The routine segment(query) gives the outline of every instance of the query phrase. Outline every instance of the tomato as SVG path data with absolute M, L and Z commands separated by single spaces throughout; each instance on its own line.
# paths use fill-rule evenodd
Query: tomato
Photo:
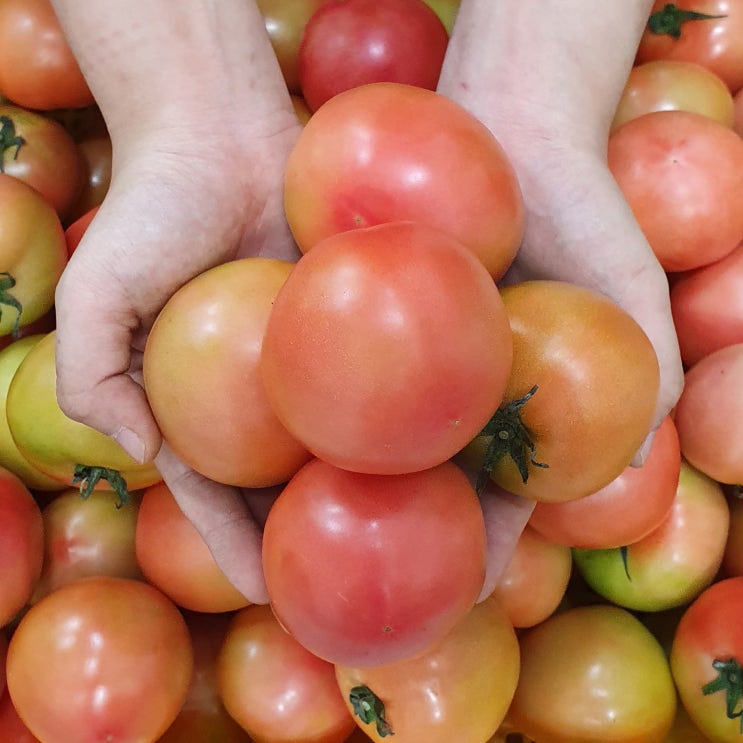
M 283 629 L 268 606 L 250 606 L 237 613 L 229 625 L 217 660 L 217 676 L 220 695 L 229 713 L 254 739 L 266 743 L 343 743 L 355 727 L 354 723 L 345 706 L 337 685 L 333 665 L 312 654 Z
M 144 576 L 179 606 L 195 611 L 216 613 L 230 611 L 246 606 L 248 601 L 227 579 L 217 565 L 207 546 L 193 524 L 185 517 L 164 481 L 145 489 L 143 495 L 136 526 L 136 557 Z
M 390 83 L 372 83 L 339 94 L 314 114 L 304 128 L 287 162 L 285 174 L 285 203 L 287 219 L 300 249 L 305 252 L 325 237 L 342 231 L 399 220 L 411 220 L 444 230 L 474 251 L 497 280 L 513 261 L 524 231 L 524 204 L 512 163 L 492 133 L 465 109 L 440 94 L 414 86 Z
M 704 65 L 722 78 L 733 93 L 743 86 L 743 8 L 737 0 L 678 0 L 672 4 L 664 0 L 655 0 L 651 9 L 650 21 L 639 43 L 636 60 L 640 62 L 656 59 L 667 59 L 691 61 Z
M 6 413 L 11 434 L 20 452 L 37 469 L 69 486 L 78 480 L 75 475 L 76 465 L 115 471 L 124 479 L 126 487 L 132 490 L 143 488 L 161 480 L 160 476 L 153 463 L 138 464 L 111 438 L 64 415 L 56 400 L 56 375 L 54 345 L 56 332 L 50 332 L 37 342 L 22 360 L 11 381 L 6 400 Z M 95 485 L 97 472 L 82 475 L 88 486 Z M 112 475 L 113 480 L 107 483 L 108 489 L 116 489 L 117 479 Z M 123 489 L 119 496 L 124 500 L 127 496 Z M 103 471 L 104 481 L 110 473 Z
M 152 411 L 165 439 L 176 454 L 191 467 L 212 480 L 236 486 L 263 487 L 285 482 L 310 458 L 310 454 L 279 422 L 264 391 L 259 367 L 264 334 L 274 299 L 292 270 L 293 263 L 274 259 L 253 257 L 224 263 L 195 277 L 171 297 L 157 317 L 148 337 L 143 360 L 144 385 Z
M 370 666 L 410 657 L 441 639 L 474 604 L 483 586 L 485 563 L 485 530 L 480 504 L 464 473 L 450 461 L 422 472 L 400 475 L 370 475 L 347 472 L 316 458 L 307 464 L 291 479 L 270 509 L 263 534 L 263 565 L 269 597 L 279 621 L 310 651 L 331 662 Z
M 694 722 L 705 735 L 716 742 L 739 741 L 741 732 L 741 700 L 743 696 L 741 665 L 743 661 L 743 634 L 740 630 L 740 619 L 743 614 L 743 577 L 733 577 L 718 581 L 704 591 L 688 608 L 679 622 L 672 644 L 670 659 L 673 676 L 681 701 Z
M 695 467 L 719 482 L 734 485 L 743 483 L 743 442 L 737 433 L 743 410 L 743 398 L 740 393 L 743 383 L 743 342 L 714 351 L 700 360 L 686 372 L 684 388 L 677 404 L 674 416 L 679 435 L 682 455 Z
M 492 594 L 506 612 L 512 625 L 517 628 L 531 627 L 543 621 L 555 611 L 563 598 L 570 578 L 572 563 L 571 553 L 568 547 L 550 541 L 528 525 L 520 535 L 513 555 Z
M 276 297 L 266 328 L 260 364 L 266 394 L 277 415 L 291 433 L 314 454 L 342 468 L 374 474 L 396 474 L 432 467 L 454 456 L 481 429 L 500 402 L 511 363 L 511 333 L 498 289 L 480 262 L 458 242 L 436 229 L 413 223 L 390 223 L 333 235 L 301 257 Z
M 13 705 L 9 694 L 7 693 L 0 695 L 0 739 L 5 743 L 42 743 L 31 732 L 19 717 Z
M 41 573 L 43 558 L 43 525 L 41 511 L 31 493 L 17 476 L 0 466 L 0 587 L 0 627 L 7 625 L 27 604 Z
M 732 251 L 739 243 L 743 234 L 743 211 L 738 207 L 743 200 L 743 140 L 729 128 L 706 116 L 686 111 L 655 111 L 629 121 L 614 131 L 609 138 L 608 157 L 609 166 L 660 263 L 666 271 L 685 271 L 719 260 Z
M 397 743 L 451 743 L 455 741 L 485 741 L 501 724 L 516 687 L 519 670 L 519 647 L 514 631 L 504 611 L 494 599 L 487 599 L 474 607 L 441 642 L 415 658 L 372 668 L 336 666 L 336 675 L 348 707 L 355 715 L 356 722 L 372 740 L 378 742 L 390 736 Z
M 713 263 L 682 273 L 672 282 L 670 295 L 673 317 L 683 361 L 690 366 L 708 354 L 723 347 L 743 342 L 743 241 L 730 254 Z
M 6 687 L 6 662 L 8 646 L 6 634 L 0 630 L 0 698 L 4 695 Z
M 4 205 L 0 218 L 0 336 L 7 335 L 19 326 L 25 326 L 44 316 L 53 306 L 56 285 L 67 262 L 67 254 L 61 222 L 53 207 L 34 189 L 20 180 L 9 175 L 0 173 L 0 204 Z
M 664 110 L 683 110 L 705 115 L 728 127 L 732 127 L 734 114 L 733 96 L 724 81 L 707 67 L 692 62 L 661 59 L 634 66 L 630 72 L 612 122 L 612 130 L 629 120 L 650 112 Z
M 50 0 L 4 0 L 0 5 L 0 92 L 15 104 L 32 109 L 53 109 L 91 105 L 94 100 L 65 36 Z
M 554 743 L 599 743 L 610 739 L 614 743 L 660 743 L 671 726 L 676 710 L 676 695 L 668 663 L 660 644 L 638 619 L 625 609 L 609 605 L 594 605 L 574 608 L 556 614 L 520 636 L 521 668 L 518 685 L 509 711 L 509 721 L 515 729 L 536 740 Z
M 87 499 L 82 499 L 78 490 L 69 489 L 54 498 L 42 508 L 44 531 L 44 564 L 30 602 L 34 603 L 50 593 L 80 577 L 96 575 L 136 579 L 143 579 L 136 557 L 135 546 L 135 531 L 140 501 L 139 494 L 135 493 L 131 501 L 117 508 L 118 495 L 102 491 Z
M 293 107 L 296 115 L 301 124 L 305 125 L 311 116 L 312 113 L 303 98 L 299 95 L 292 95 L 291 98 Z
M 587 496 L 569 501 L 552 503 L 545 502 L 537 503 L 528 523 L 546 538 L 563 545 L 588 549 L 605 549 L 619 547 L 636 542 L 658 526 L 667 517 L 675 496 L 679 477 L 681 460 L 678 436 L 672 417 L 667 416 L 656 433 L 646 460 L 641 467 L 629 466 L 606 486 Z
M 734 96 L 734 116 L 733 129 L 743 138 L 743 88 Z
M 107 133 L 101 133 L 84 139 L 76 143 L 84 164 L 84 176 L 82 189 L 66 220 L 68 226 L 73 222 L 101 204 L 108 191 L 111 179 L 112 157 L 112 145 L 110 137 Z
M 723 572 L 728 577 L 739 576 L 743 576 L 743 498 L 739 497 L 731 497 L 730 502 L 730 524 L 727 541 L 723 558 Z
M 598 593 L 613 603 L 637 611 L 659 611 L 688 603 L 712 583 L 721 565 L 730 521 L 726 498 L 719 484 L 682 462 L 676 495 L 667 518 L 655 529 L 638 541 L 621 548 L 605 550 L 573 550 L 575 564 L 589 585 Z
M 187 627 L 175 605 L 153 587 L 143 582 L 113 577 L 90 577 L 80 579 L 60 588 L 37 603 L 22 617 L 10 641 L 7 664 L 8 691 L 21 718 L 37 737 L 57 743 L 80 743 L 84 741 L 114 741 L 155 740 L 175 718 L 185 698 L 193 667 L 193 652 Z
M 297 59 L 300 45 L 305 28 L 310 18 L 319 7 L 324 4 L 325 0 L 256 0 L 256 4 L 264 19 L 265 27 L 280 66 L 283 77 L 290 93 L 297 94 L 301 93 L 297 67 Z
M 434 10 L 444 25 L 450 35 L 451 35 L 459 8 L 460 4 L 460 0 L 425 0 L 426 4 Z
M 502 405 L 484 432 L 468 446 L 469 456 L 505 490 L 539 501 L 558 502 L 584 497 L 611 483 L 628 466 L 648 433 L 655 411 L 659 382 L 658 362 L 651 343 L 634 318 L 599 292 L 565 282 L 534 280 L 511 285 L 501 291 L 513 335 L 514 361 Z
M 85 232 L 98 211 L 99 207 L 95 206 L 71 223 L 65 230 L 65 237 L 68 253 L 71 256 L 77 248 Z
M 297 68 L 301 92 L 312 112 L 338 93 L 369 83 L 384 82 L 401 83 L 421 87 L 432 91 L 436 89 L 449 38 L 448 32 L 436 13 L 422 0 L 328 0 L 311 15 L 306 24 L 297 55 Z

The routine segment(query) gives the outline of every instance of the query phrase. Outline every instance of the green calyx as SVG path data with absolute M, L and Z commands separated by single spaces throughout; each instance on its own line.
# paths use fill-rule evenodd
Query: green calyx
M 107 482 L 118 497 L 116 508 L 120 508 L 130 502 L 130 494 L 125 480 L 118 470 L 97 466 L 77 464 L 74 469 L 72 484 L 79 484 L 82 499 L 88 499 L 101 479 Z
M 370 688 L 366 686 L 356 686 L 351 689 L 349 693 L 349 698 L 354 712 L 364 724 L 375 724 L 377 733 L 381 737 L 386 737 L 389 735 L 394 735 L 392 728 L 385 718 L 385 708 L 384 704 Z
M 729 719 L 740 719 L 740 732 L 743 734 L 743 696 L 743 670 L 739 662 L 733 658 L 722 660 L 714 660 L 712 664 L 714 669 L 718 672 L 717 678 L 702 687 L 702 694 L 707 695 L 723 691 L 726 699 L 726 714 Z
M 675 39 L 680 39 L 683 24 L 690 21 L 699 21 L 715 19 L 727 17 L 724 15 L 713 15 L 687 10 L 683 10 L 674 4 L 670 3 L 665 5 L 662 9 L 650 15 L 648 23 L 648 29 L 653 33 L 657 35 L 668 35 Z

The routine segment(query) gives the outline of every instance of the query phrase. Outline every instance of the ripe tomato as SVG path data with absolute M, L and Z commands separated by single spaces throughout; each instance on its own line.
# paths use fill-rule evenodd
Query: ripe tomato
M 146 489 L 143 494 L 136 525 L 136 558 L 145 578 L 181 607 L 194 611 L 215 613 L 231 611 L 247 606 L 248 601 L 228 580 L 217 565 L 208 547 L 194 526 L 183 513 L 164 482 L 160 482 Z
M 39 739 L 34 736 L 20 718 L 12 703 L 9 693 L 0 695 L 0 739 L 5 743 L 42 743 Z
M 94 206 L 84 214 L 71 223 L 65 230 L 65 238 L 68 254 L 71 256 L 78 246 L 85 232 L 95 216 L 99 208 L 98 206 Z
M 148 337 L 143 360 L 144 385 L 153 413 L 165 439 L 176 454 L 191 467 L 212 480 L 242 487 L 266 487 L 285 482 L 310 458 L 310 454 L 285 428 L 275 415 L 264 390 L 259 368 L 263 339 L 272 305 L 294 264 L 276 259 L 251 257 L 222 264 L 195 277 L 171 297 L 157 317 Z
M 733 96 L 724 81 L 706 67 L 692 62 L 661 59 L 634 66 L 630 72 L 615 113 L 611 126 L 612 130 L 629 120 L 650 112 L 664 110 L 683 110 L 705 115 L 728 127 L 732 127 L 734 114 Z
M 217 661 L 217 678 L 220 695 L 229 713 L 255 740 L 270 743 L 343 743 L 355 727 L 338 688 L 333 665 L 312 654 L 283 629 L 268 606 L 250 606 L 237 613 L 228 627 Z
M 368 666 L 386 663 L 415 655 L 441 639 L 472 608 L 483 586 L 485 563 L 485 530 L 480 504 L 464 473 L 450 461 L 422 472 L 400 475 L 367 475 L 344 471 L 316 458 L 303 467 L 284 488 L 269 512 L 263 535 L 263 565 L 270 601 L 279 620 L 308 650 L 331 662 Z
M 347 705 L 355 716 L 356 723 L 370 739 L 378 743 L 389 736 L 397 743 L 451 743 L 455 741 L 485 741 L 501 724 L 515 689 L 519 672 L 519 648 L 515 633 L 504 611 L 495 599 L 486 599 L 465 615 L 442 641 L 415 658 L 372 668 L 336 666 L 336 676 Z
M 291 433 L 314 454 L 342 468 L 375 474 L 397 474 L 432 467 L 454 456 L 481 429 L 500 402 L 511 364 L 511 333 L 498 289 L 480 262 L 458 242 L 436 229 L 413 223 L 390 223 L 333 235 L 301 257 L 276 297 L 266 328 L 260 364 L 265 391 L 277 415 Z
M 5 626 L 22 610 L 30 599 L 34 588 L 41 573 L 43 558 L 43 523 L 40 509 L 30 492 L 18 477 L 0 466 L 0 587 L 0 627 Z
M 739 244 L 743 232 L 743 147 L 743 140 L 731 129 L 706 116 L 686 111 L 655 111 L 629 121 L 614 131 L 609 138 L 608 158 L 609 166 L 660 263 L 666 271 L 683 271 L 714 262 L 731 252 Z
M 622 608 L 609 605 L 591 605 L 561 611 L 520 636 L 521 668 L 518 685 L 508 714 L 509 722 L 515 729 L 536 740 L 554 743 L 598 743 L 609 739 L 614 743 L 661 743 L 672 724 L 676 709 L 676 695 L 668 663 L 660 644 L 635 616 Z
M 743 342 L 714 351 L 700 360 L 686 372 L 684 388 L 677 404 L 674 418 L 678 431 L 682 455 L 695 467 L 719 482 L 734 485 L 743 483 L 743 440 L 736 435 L 743 412 L 743 396 L 739 393 L 743 387 Z
M 372 83 L 339 94 L 314 114 L 304 128 L 288 160 L 285 177 L 285 205 L 288 222 L 303 253 L 327 236 L 343 231 L 399 220 L 410 220 L 442 229 L 474 251 L 496 279 L 501 277 L 515 257 L 524 229 L 524 205 L 515 172 L 502 147 L 482 123 L 453 101 L 437 93 L 414 86 L 390 83 Z
M 730 521 L 726 498 L 718 483 L 682 462 L 676 495 L 667 518 L 655 529 L 638 541 L 622 548 L 603 550 L 573 550 L 575 564 L 590 587 L 612 603 L 637 611 L 659 611 L 688 603 L 712 583 L 721 565 Z
M 731 253 L 714 263 L 685 272 L 674 278 L 671 287 L 670 298 L 673 317 L 683 361 L 690 367 L 708 354 L 723 347 L 743 342 L 743 241 Z
M 743 87 L 734 97 L 734 116 L 733 129 L 743 138 Z
M 708 588 L 688 607 L 678 624 L 671 649 L 670 660 L 673 676 L 681 701 L 697 727 L 714 742 L 739 742 L 741 733 L 741 699 L 743 695 L 741 666 L 743 662 L 743 633 L 740 628 L 743 614 L 743 577 L 734 577 L 718 581 Z
M 743 86 L 743 8 L 737 0 L 678 0 L 672 4 L 664 0 L 655 0 L 651 9 L 650 21 L 639 43 L 636 59 L 640 62 L 656 59 L 667 59 L 691 61 L 704 65 L 722 78 L 733 93 Z
M 739 576 L 743 576 L 743 498 L 739 497 L 730 497 L 730 524 L 722 566 L 724 575 L 728 577 Z
M 656 433 L 647 458 L 641 467 L 629 466 L 616 478 L 603 488 L 585 497 L 563 502 L 549 503 L 545 502 L 537 503 L 528 523 L 547 539 L 567 546 L 589 549 L 605 549 L 619 547 L 636 542 L 658 526 L 666 518 L 675 497 L 679 476 L 681 460 L 678 436 L 672 417 L 667 416 Z
M 92 105 L 94 100 L 65 36 L 50 0 L 4 0 L 0 5 L 0 92 L 13 103 L 32 109 L 43 110 Z
M 328 0 L 312 14 L 306 24 L 297 56 L 297 66 L 301 92 L 312 112 L 338 93 L 367 83 L 388 82 L 408 84 L 431 90 L 436 89 L 449 38 L 448 32 L 435 12 L 422 0 Z
M 187 627 L 177 608 L 155 588 L 143 582 L 112 577 L 90 577 L 77 580 L 57 590 L 37 603 L 22 617 L 10 641 L 7 664 L 8 691 L 20 716 L 33 733 L 42 740 L 63 743 L 111 740 L 155 740 L 175 718 L 185 698 L 193 667 L 193 654 Z
M 110 185 L 112 162 L 112 145 L 110 137 L 107 132 L 99 132 L 86 137 L 77 142 L 77 146 L 84 164 L 84 175 L 82 188 L 66 219 L 67 226 L 101 204 L 106 196 Z
M 514 362 L 501 407 L 483 434 L 468 446 L 468 457 L 479 464 L 505 490 L 539 501 L 565 501 L 589 495 L 613 481 L 629 464 L 648 433 L 655 411 L 659 382 L 659 367 L 651 342 L 633 318 L 601 293 L 560 281 L 534 280 L 511 285 L 501 291 L 513 335 Z

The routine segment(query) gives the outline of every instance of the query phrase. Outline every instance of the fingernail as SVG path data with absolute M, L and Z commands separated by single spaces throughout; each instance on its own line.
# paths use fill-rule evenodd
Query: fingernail
M 651 431 L 635 455 L 631 463 L 631 467 L 642 467 L 647 459 L 651 450 L 656 431 Z
M 140 464 L 144 463 L 144 458 L 145 448 L 143 442 L 135 432 L 125 427 L 121 427 L 111 436 L 127 453 L 130 457 Z

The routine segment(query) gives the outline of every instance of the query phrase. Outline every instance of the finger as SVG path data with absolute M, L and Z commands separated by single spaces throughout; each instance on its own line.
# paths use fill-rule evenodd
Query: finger
M 182 511 L 195 527 L 207 545 L 217 564 L 230 582 L 253 604 L 269 603 L 262 566 L 262 533 L 245 500 L 238 489 L 211 481 L 195 472 L 177 458 L 165 442 L 154 461 Z

